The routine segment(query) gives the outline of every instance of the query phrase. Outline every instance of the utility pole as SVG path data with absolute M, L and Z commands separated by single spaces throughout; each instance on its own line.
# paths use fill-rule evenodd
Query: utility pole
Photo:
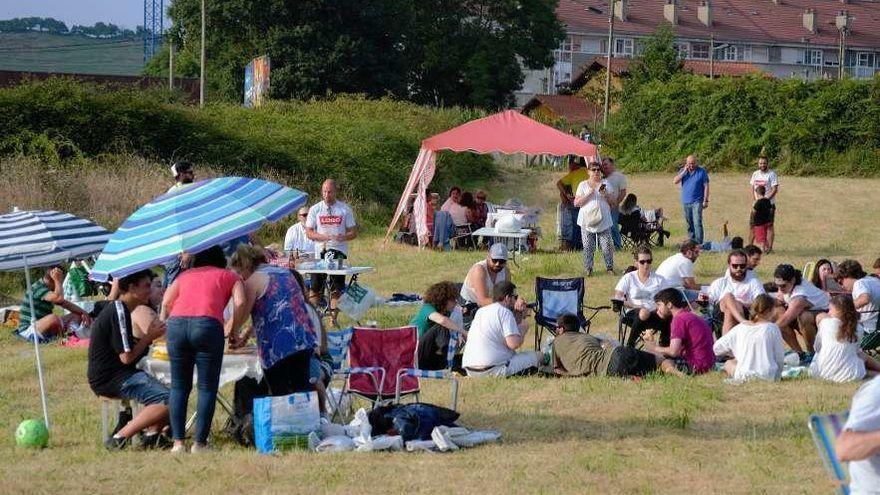
M 205 0 L 201 0 L 201 31 L 200 64 L 200 79 L 199 102 L 200 108 L 204 106 L 205 94 L 205 66 L 206 56 L 205 43 L 206 21 Z
M 846 35 L 846 28 L 844 27 L 839 30 L 839 51 L 838 58 L 839 62 L 838 67 L 838 79 L 841 80 L 844 78 L 845 70 L 845 63 L 846 41 L 845 42 Z
M 614 14 L 615 0 L 610 0 L 609 19 L 609 27 L 607 53 L 605 86 L 603 120 L 603 128 L 607 126 L 608 116 L 610 109 L 610 99 L 611 79 L 612 63 L 613 43 L 614 21 Z
M 174 46 L 173 41 L 169 41 L 169 91 L 174 91 Z
M 714 54 L 715 50 L 714 45 L 714 34 L 710 34 L 710 48 L 709 53 L 710 51 L 709 66 L 709 74 L 710 80 L 714 80 Z

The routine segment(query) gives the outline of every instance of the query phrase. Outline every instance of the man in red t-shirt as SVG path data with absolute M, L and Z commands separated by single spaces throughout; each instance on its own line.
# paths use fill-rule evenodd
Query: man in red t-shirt
M 671 335 L 669 347 L 653 346 L 650 350 L 667 358 L 660 365 L 660 369 L 666 372 L 682 376 L 705 373 L 713 368 L 715 360 L 713 349 L 714 338 L 710 327 L 704 319 L 689 310 L 688 304 L 680 290 L 675 288 L 668 288 L 658 292 L 654 297 L 657 307 L 657 315 L 664 319 L 671 319 Z

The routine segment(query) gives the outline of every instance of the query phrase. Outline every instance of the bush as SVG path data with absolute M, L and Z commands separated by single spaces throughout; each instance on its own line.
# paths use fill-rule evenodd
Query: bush
M 667 170 L 689 154 L 696 153 L 710 169 L 744 169 L 753 167 L 757 156 L 764 150 L 777 170 L 788 174 L 868 176 L 880 175 L 880 78 L 868 82 L 855 80 L 805 82 L 797 80 L 777 80 L 759 77 L 709 79 L 698 76 L 680 76 L 670 81 L 646 83 L 625 96 L 620 110 L 612 116 L 606 142 L 628 170 Z
M 82 158 L 118 153 L 141 156 L 158 163 L 184 158 L 227 174 L 260 176 L 275 170 L 291 185 L 316 194 L 324 177 L 336 177 L 345 197 L 387 219 L 387 210 L 395 206 L 416 157 L 422 139 L 482 115 L 476 112 L 458 109 L 432 109 L 389 99 L 371 100 L 356 96 L 339 96 L 331 100 L 304 102 L 271 102 L 258 110 L 223 104 L 211 105 L 202 110 L 182 105 L 168 92 L 116 89 L 57 79 L 0 90 L 0 154 L 32 157 L 53 165 L 78 162 Z M 453 183 L 472 183 L 494 174 L 491 159 L 480 155 L 450 153 L 440 155 L 435 188 L 442 188 Z

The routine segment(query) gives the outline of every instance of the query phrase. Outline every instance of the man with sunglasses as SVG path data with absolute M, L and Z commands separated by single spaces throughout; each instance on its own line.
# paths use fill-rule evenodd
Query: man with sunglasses
M 710 301 L 717 306 L 717 312 L 723 314 L 722 334 L 726 334 L 734 326 L 748 319 L 749 315 L 748 309 L 754 299 L 759 295 L 765 293 L 763 286 L 756 276 L 749 276 L 748 257 L 743 250 L 735 250 L 728 253 L 728 269 L 724 275 L 712 282 L 709 288 L 708 296 Z
M 493 292 L 495 287 L 502 283 L 510 280 L 510 273 L 507 265 L 508 251 L 507 247 L 501 243 L 494 243 L 489 250 L 487 258 L 474 264 L 469 270 L 462 285 L 460 296 L 464 300 L 466 312 L 465 316 L 472 315 L 477 309 L 494 303 Z M 525 307 L 525 301 L 520 298 L 515 301 L 515 310 L 521 312 Z
M 782 332 L 783 339 L 790 348 L 799 354 L 801 366 L 809 365 L 812 361 L 814 351 L 813 347 L 817 330 L 816 316 L 821 312 L 828 311 L 830 299 L 828 294 L 802 278 L 801 272 L 788 264 L 780 264 L 774 272 L 774 283 L 777 289 L 777 314 L 776 323 Z M 796 336 L 796 332 L 801 334 L 806 344 L 806 351 L 800 344 Z
M 283 248 L 286 253 L 294 252 L 297 258 L 305 255 L 310 256 L 315 250 L 315 245 L 314 241 L 308 238 L 305 225 L 308 215 L 308 207 L 301 207 L 297 213 L 298 222 L 290 227 L 286 233 Z
M 634 255 L 637 269 L 623 275 L 616 286 L 614 295 L 615 307 L 621 306 L 626 309 L 626 313 L 623 317 L 631 327 L 630 333 L 625 343 L 628 347 L 634 347 L 643 331 L 650 329 L 660 332 L 660 342 L 664 345 L 668 344 L 670 328 L 668 321 L 659 317 L 656 312 L 656 305 L 653 298 L 655 294 L 667 286 L 667 281 L 652 270 L 653 257 L 651 249 L 646 246 L 639 246 Z
M 535 351 L 516 351 L 522 346 L 528 327 L 525 321 L 517 323 L 513 310 L 517 302 L 521 300 L 516 292 L 516 286 L 507 280 L 493 286 L 493 303 L 480 308 L 476 313 L 468 333 L 468 338 L 463 352 L 462 365 L 466 370 L 469 377 L 491 376 L 506 377 L 523 374 L 538 367 L 542 360 L 541 354 Z

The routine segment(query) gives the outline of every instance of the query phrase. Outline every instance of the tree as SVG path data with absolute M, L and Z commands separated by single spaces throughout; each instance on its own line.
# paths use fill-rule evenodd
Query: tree
M 677 75 L 683 73 L 683 62 L 679 57 L 674 45 L 675 37 L 675 31 L 670 24 L 664 22 L 646 41 L 644 53 L 630 65 L 630 76 L 627 83 L 633 86 L 638 86 L 649 81 L 656 81 L 667 82 Z
M 522 66 L 539 68 L 552 65 L 552 50 L 560 44 L 564 33 L 555 15 L 557 0 L 421 0 L 375 0 L 368 2 L 349 0 L 208 0 L 207 58 L 209 91 L 216 97 L 234 101 L 241 99 L 244 67 L 253 57 L 268 54 L 272 62 L 271 91 L 273 98 L 312 98 L 334 93 L 361 93 L 371 97 L 391 96 L 438 105 L 461 105 L 494 108 L 507 106 L 523 79 Z M 174 0 L 169 11 L 173 24 L 170 35 L 184 58 L 199 51 L 200 21 L 200 0 Z M 152 61 L 145 72 L 158 75 L 167 69 L 167 54 Z

